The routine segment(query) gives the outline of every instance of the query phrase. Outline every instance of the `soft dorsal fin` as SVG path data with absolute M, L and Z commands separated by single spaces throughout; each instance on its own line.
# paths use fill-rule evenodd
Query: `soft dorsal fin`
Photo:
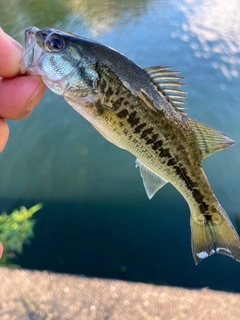
M 181 90 L 179 86 L 184 86 L 184 84 L 180 82 L 183 78 L 178 76 L 177 76 L 179 72 L 171 70 L 171 67 L 156 66 L 144 69 L 147 74 L 151 80 L 157 87 L 166 97 L 170 99 L 172 104 L 185 115 L 186 115 L 184 111 L 185 109 L 183 106 L 185 103 L 184 99 L 186 98 L 186 93 Z
M 187 121 L 190 126 L 190 127 L 194 132 L 197 139 L 198 145 L 201 151 L 203 158 L 203 159 L 207 157 L 213 153 L 230 147 L 234 145 L 235 143 L 236 142 L 226 135 L 212 128 L 193 119 L 187 117 Z
M 149 169 L 138 159 L 136 159 L 136 167 L 139 167 L 141 176 L 142 177 L 144 186 L 149 199 L 151 199 L 157 191 L 165 185 L 168 181 L 167 181 Z

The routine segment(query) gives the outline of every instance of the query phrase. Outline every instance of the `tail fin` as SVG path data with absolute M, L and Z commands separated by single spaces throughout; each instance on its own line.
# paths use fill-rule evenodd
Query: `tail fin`
M 196 264 L 200 263 L 204 259 L 215 253 L 220 253 L 228 256 L 240 262 L 240 239 L 229 218 L 223 208 L 219 204 L 220 211 L 216 213 L 209 215 L 205 215 L 201 214 L 197 216 L 192 213 L 191 215 L 192 249 L 193 257 Z

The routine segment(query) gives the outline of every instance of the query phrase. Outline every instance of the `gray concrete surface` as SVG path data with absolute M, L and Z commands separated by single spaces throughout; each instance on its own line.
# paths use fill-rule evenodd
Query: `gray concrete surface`
M 0 268 L 0 320 L 7 320 L 127 320 L 205 320 L 240 320 L 240 295 L 229 293 L 212 291 L 207 289 L 193 290 L 163 286 L 156 286 L 139 283 L 132 283 L 120 281 L 87 278 L 78 276 L 26 270 L 13 270 L 6 268 Z

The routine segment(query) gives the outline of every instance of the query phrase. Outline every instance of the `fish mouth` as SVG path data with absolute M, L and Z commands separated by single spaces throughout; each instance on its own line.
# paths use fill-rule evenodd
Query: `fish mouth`
M 39 29 L 35 27 L 33 27 L 25 29 L 24 34 L 23 55 L 20 65 L 20 73 L 23 74 L 27 73 L 33 75 L 38 73 L 34 71 L 34 66 L 38 64 L 42 54 L 42 50 L 40 46 L 38 44 L 36 35 L 39 30 Z

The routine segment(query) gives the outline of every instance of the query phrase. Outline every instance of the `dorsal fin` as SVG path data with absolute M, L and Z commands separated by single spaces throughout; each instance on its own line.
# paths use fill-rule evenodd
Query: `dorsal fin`
M 157 87 L 166 97 L 170 99 L 172 104 L 185 115 L 186 115 L 184 111 L 186 108 L 182 107 L 185 103 L 184 99 L 186 98 L 186 93 L 179 88 L 182 86 L 184 86 L 184 84 L 180 82 L 183 78 L 178 76 L 179 72 L 171 70 L 171 68 L 169 67 L 157 66 L 156 66 L 144 69 L 147 74 L 151 80 Z
M 235 143 L 236 142 L 226 135 L 212 128 L 193 119 L 189 118 L 187 118 L 187 122 L 188 122 L 196 137 L 198 145 L 201 151 L 203 158 L 203 159 L 215 152 L 228 148 L 234 145 Z

